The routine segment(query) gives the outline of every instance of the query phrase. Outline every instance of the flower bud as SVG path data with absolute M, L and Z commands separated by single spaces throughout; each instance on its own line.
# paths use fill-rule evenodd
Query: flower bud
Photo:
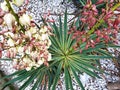
M 26 57 L 24 57 L 23 60 L 24 63 L 31 63 L 31 62 L 30 58 Z
M 2 50 L 0 50 L 0 59 L 2 56 Z
M 49 38 L 48 40 L 48 45 L 47 43 L 48 48 L 49 48 L 51 44 L 51 40 Z
M 6 14 L 5 15 L 3 18 L 5 22 L 9 29 L 12 29 L 12 25 L 15 21 L 15 17 L 10 13 Z
M 31 27 L 30 30 L 31 33 L 34 34 L 37 32 L 37 28 L 33 27 Z
M 24 51 L 24 47 L 20 46 L 17 48 L 18 52 L 19 53 L 23 53 Z
M 26 70 L 29 71 L 30 71 L 32 67 L 26 67 Z
M 52 57 L 51 53 L 49 53 L 48 56 L 48 61 L 51 61 Z
M 44 60 L 39 60 L 38 63 L 40 65 L 42 65 L 44 62 Z
M 11 32 L 5 32 L 4 35 L 8 37 L 9 36 L 13 38 L 14 38 L 15 35 Z
M 40 32 L 42 33 L 46 33 L 47 31 L 47 27 L 45 26 L 42 28 L 41 28 Z
M 42 34 L 41 38 L 43 41 L 49 39 L 48 34 Z
M 7 43 L 9 46 L 14 46 L 14 42 L 10 37 L 9 40 L 8 39 Z
M 22 5 L 24 2 L 24 0 L 12 0 L 14 4 L 18 6 L 18 7 Z
M 29 37 L 31 40 L 32 36 L 32 32 L 31 34 L 30 30 L 29 30 L 25 32 L 25 35 Z
M 5 14 L 5 13 L 0 7 L 0 18 L 2 18 Z
M 1 2 L 1 6 L 0 4 L 2 10 L 6 12 L 10 11 L 9 10 L 9 7 L 8 9 L 7 4 L 5 0 L 2 4 Z
M 3 19 L 1 17 L 0 20 L 0 26 L 3 22 Z
M 104 0 L 99 0 L 95 3 L 97 4 L 101 4 L 104 3 Z
M 30 25 L 30 20 L 31 20 L 29 15 L 25 14 L 23 14 L 19 19 L 20 23 L 23 25 Z

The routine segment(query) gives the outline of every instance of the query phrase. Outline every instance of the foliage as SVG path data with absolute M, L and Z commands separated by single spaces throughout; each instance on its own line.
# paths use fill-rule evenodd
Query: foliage
M 76 82 L 82 90 L 84 90 L 84 87 L 78 76 L 78 73 L 83 74 L 81 73 L 85 73 L 95 78 L 101 78 L 95 71 L 100 73 L 104 73 L 104 71 L 100 69 L 99 64 L 100 63 L 98 63 L 100 59 L 112 59 L 116 58 L 112 56 L 110 52 L 108 52 L 107 48 L 110 47 L 118 48 L 120 46 L 116 46 L 114 40 L 112 39 L 116 37 L 113 37 L 117 34 L 109 30 L 110 34 L 105 30 L 103 29 L 109 28 L 118 32 L 119 32 L 117 27 L 119 22 L 118 20 L 116 24 L 114 20 L 115 27 L 109 27 L 109 23 L 108 21 L 115 15 L 111 13 L 110 14 L 111 16 L 106 20 L 106 18 L 102 18 L 102 19 L 97 16 L 99 16 L 103 13 L 97 13 L 98 8 L 97 10 L 94 4 L 92 7 L 92 3 L 96 3 L 97 1 L 96 0 L 92 0 L 92 2 L 87 2 L 87 0 L 80 0 L 80 3 L 85 7 L 82 12 L 86 11 L 87 12 L 92 11 L 91 14 L 91 19 L 95 19 L 97 18 L 99 19 L 94 22 L 96 23 L 90 22 L 86 22 L 86 21 L 89 17 L 86 18 L 84 14 L 80 14 L 77 20 L 73 22 L 71 26 L 69 26 L 67 19 L 67 8 L 64 17 L 64 22 L 62 22 L 61 17 L 60 15 L 59 20 L 59 25 L 58 25 L 54 22 L 49 22 L 49 23 L 43 18 L 44 23 L 45 25 L 40 27 L 35 23 L 31 25 L 30 24 L 28 16 L 26 17 L 28 18 L 24 23 L 22 18 L 19 22 L 20 17 L 26 19 L 23 17 L 24 13 L 20 16 L 13 11 L 8 0 L 6 0 L 7 4 L 12 11 L 10 12 L 15 18 L 12 20 L 16 19 L 17 23 L 20 28 L 18 34 L 21 34 L 25 36 L 29 35 L 31 33 L 25 34 L 26 31 L 29 31 L 30 27 L 36 26 L 37 25 L 38 34 L 42 34 L 38 31 L 45 30 L 41 27 L 50 27 L 51 33 L 54 35 L 49 35 L 49 38 L 51 42 L 51 46 L 50 44 L 48 49 L 47 47 L 48 52 L 52 55 L 52 59 L 48 60 L 50 58 L 45 59 L 38 67 L 33 66 L 28 70 L 26 67 L 22 68 L 16 68 L 19 70 L 14 73 L 10 75 L 8 75 L 1 79 L 0 80 L 7 79 L 11 78 L 11 80 L 6 83 L 2 84 L 3 89 L 9 85 L 10 85 L 15 82 L 20 83 L 21 81 L 25 81 L 21 87 L 20 86 L 19 90 L 25 90 L 25 89 L 28 85 L 33 84 L 33 86 L 31 90 L 47 89 L 48 90 L 55 90 L 59 82 L 61 73 L 62 74 L 64 74 L 65 89 L 68 90 L 74 90 L 72 83 L 73 83 L 73 78 L 74 78 Z M 118 4 L 114 4 L 112 5 L 114 6 L 109 8 L 113 11 L 120 6 L 119 2 Z M 38 48 L 33 50 L 33 49 L 33 46 L 31 51 L 30 49 L 30 53 L 35 50 L 39 50 L 40 45 L 36 45 L 34 48 Z M 32 42 L 28 40 L 32 37 L 27 38 L 27 43 Z M 37 62 L 38 59 L 33 59 L 32 57 L 32 60 Z M 38 38 L 37 41 L 35 39 L 34 43 L 39 41 L 40 42 Z M 103 26 L 103 25 L 106 21 L 107 23 L 107 24 Z M 99 37 L 99 41 L 95 39 Z M 104 14 L 106 15 L 109 11 L 108 9 L 108 12 Z M 101 32 L 105 31 L 105 34 Z M 26 46 L 26 43 L 22 44 Z M 27 55 L 30 56 L 29 52 Z M 17 65 L 19 66 L 21 63 Z M 47 33 L 46 31 L 44 34 Z

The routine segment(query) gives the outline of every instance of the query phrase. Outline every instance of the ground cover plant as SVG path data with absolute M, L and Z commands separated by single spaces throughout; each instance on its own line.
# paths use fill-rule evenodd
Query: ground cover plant
M 25 90 L 26 87 L 32 83 L 33 85 L 32 90 L 40 89 L 40 88 L 48 90 L 55 90 L 58 83 L 60 79 L 60 75 L 64 73 L 65 87 L 66 90 L 74 90 L 72 83 L 73 78 L 82 90 L 84 90 L 82 83 L 78 77 L 78 73 L 82 74 L 84 72 L 92 77 L 97 78 L 102 78 L 96 73 L 105 73 L 99 66 L 99 59 L 115 59 L 117 58 L 111 55 L 113 54 L 109 52 L 107 48 L 111 47 L 114 48 L 120 48 L 117 45 L 117 41 L 116 37 L 119 32 L 119 25 L 120 21 L 119 10 L 120 3 L 113 0 L 78 0 L 78 2 L 82 7 L 78 7 L 80 11 L 70 23 L 67 19 L 67 13 L 68 15 L 67 8 L 64 15 L 64 22 L 59 15 L 59 23 L 56 24 L 56 21 L 47 18 L 50 14 L 50 13 L 46 16 L 41 16 L 43 25 L 39 25 L 33 20 L 31 16 L 26 13 L 26 7 L 29 3 L 29 0 L 5 0 L 1 4 L 0 15 L 0 24 L 2 28 L 0 32 L 1 39 L 0 46 L 0 55 L 1 59 L 8 60 L 13 60 L 14 67 L 17 71 L 10 75 L 5 76 L 0 80 L 7 79 L 12 79 L 2 85 L 3 89 L 7 86 L 12 84 L 15 82 L 19 83 L 24 80 L 24 84 L 18 90 Z M 15 11 L 13 5 L 19 7 L 19 11 Z M 4 57 L 3 59 L 3 53 L 5 54 Z

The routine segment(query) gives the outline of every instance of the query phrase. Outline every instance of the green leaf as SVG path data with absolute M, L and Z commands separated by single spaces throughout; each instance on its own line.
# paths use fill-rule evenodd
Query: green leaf
M 44 74 L 45 73 L 41 72 L 38 77 L 37 81 L 36 82 L 32 88 L 31 90 L 35 90 L 36 88 L 40 87 L 40 85 L 43 79 L 44 75 Z
M 68 72 L 68 68 L 65 64 L 64 66 L 64 73 L 65 75 L 64 79 L 65 77 L 65 82 L 66 90 L 69 90 L 69 86 L 68 77 L 69 77 Z
M 52 89 L 53 90 L 57 89 L 56 88 L 57 83 L 59 79 L 61 71 L 63 65 L 63 61 L 62 60 L 59 64 L 59 66 L 58 66 L 56 74 L 53 82 Z
M 71 46 L 75 45 L 75 40 L 72 39 L 72 34 L 71 34 L 67 36 L 69 37 L 68 38 L 66 42 L 67 46 L 67 48 L 66 46 L 67 50 L 74 48 Z
M 29 84 L 33 82 L 36 77 L 40 74 L 40 70 L 36 69 L 38 70 L 33 71 L 30 76 L 28 80 L 18 89 L 20 90 L 24 90 Z
M 53 51 L 56 51 L 56 53 L 62 53 L 63 51 L 62 47 L 58 41 L 59 40 L 55 40 L 57 39 L 53 36 L 51 36 L 50 39 L 52 43 L 52 46 L 49 48 L 53 50 L 54 48 L 55 50 Z M 53 48 L 52 49 L 52 47 L 53 47 Z
M 50 88 L 53 82 L 55 75 L 56 69 L 51 69 L 51 70 L 47 72 L 48 76 L 48 90 L 50 90 Z
M 90 69 L 98 71 L 103 72 L 103 71 L 99 69 L 92 65 L 90 64 L 93 62 L 84 62 L 87 60 L 83 59 L 85 60 L 78 59 L 74 59 L 77 63 L 78 61 L 78 64 L 87 68 L 91 68 Z
M 12 74 L 6 76 L 0 79 L 0 81 L 4 79 L 10 78 L 17 75 L 20 75 L 26 72 L 26 70 L 21 70 L 17 71 Z
M 68 34 L 68 33 L 67 20 L 67 10 L 66 8 L 64 19 L 64 26 L 63 33 L 64 31 L 63 40 L 63 44 L 65 51 L 66 49 L 66 44 L 65 46 L 67 38 Z
M 78 76 L 75 71 L 73 66 L 71 64 L 70 68 L 74 77 L 78 84 L 81 88 L 83 90 L 85 90 L 79 78 L 78 77 Z
M 8 86 L 13 83 L 17 81 L 21 81 L 24 80 L 31 75 L 32 71 L 31 69 L 31 71 L 24 73 L 13 79 L 2 85 L 4 89 L 7 85 Z
M 96 60 L 103 59 L 111 59 L 111 57 L 109 56 L 95 55 L 85 55 L 87 56 L 82 55 L 81 57 L 85 59 L 95 59 L 93 60 L 98 59 Z
M 59 30 L 55 23 L 55 21 L 53 24 L 55 35 L 57 35 L 58 41 L 60 39 L 60 35 Z
M 53 34 L 54 33 L 56 38 L 59 40 L 60 39 L 60 35 L 59 30 L 56 24 L 55 25 L 55 21 L 52 26 L 51 23 L 49 23 L 53 30 Z
M 116 48 L 120 48 L 120 46 L 112 44 L 108 44 L 108 47 Z
M 98 0 L 91 0 L 94 5 Z
M 91 47 L 86 50 L 83 50 L 82 53 L 93 52 L 91 51 L 96 51 L 101 48 L 105 48 L 106 47 L 105 44 L 101 43 L 102 44 L 98 44 L 93 48 Z
M 12 59 L 8 58 L 0 58 L 1 61 L 12 61 Z
M 60 44 L 56 38 L 55 36 L 51 36 L 50 39 L 53 45 L 51 46 L 55 46 L 53 47 L 57 49 L 55 50 L 58 50 L 61 51 L 55 47 L 57 47 L 61 48 L 60 45 Z
M 82 5 L 83 6 L 84 6 L 86 2 L 83 0 L 79 0 L 79 1 Z
M 74 79 L 70 77 L 73 76 L 69 73 L 71 72 L 68 72 L 68 80 L 70 88 L 70 90 L 74 90 L 73 88 L 72 79 Z
M 86 67 L 79 65 L 76 61 L 75 63 L 75 60 L 73 64 L 72 62 L 73 66 L 75 66 L 75 68 L 79 69 L 79 70 L 84 72 L 93 77 L 102 78 L 100 77 L 95 73 L 87 68 L 84 68 Z
M 112 56 L 108 51 L 101 49 L 96 50 L 99 52 L 97 53 L 101 53 L 103 55 L 110 56 L 108 57 L 114 58 L 114 56 Z
M 68 0 L 69 3 L 71 0 Z
M 60 38 L 60 42 L 63 47 L 62 43 L 63 39 L 63 35 L 62 37 L 63 34 L 63 30 L 62 32 L 63 27 L 62 29 L 63 26 L 62 25 L 61 16 L 59 16 L 59 28 Z

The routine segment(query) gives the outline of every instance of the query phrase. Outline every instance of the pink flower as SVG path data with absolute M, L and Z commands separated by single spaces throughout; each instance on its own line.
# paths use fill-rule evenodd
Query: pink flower
M 84 18 L 80 18 L 80 19 L 84 24 L 86 21 L 86 19 Z
M 2 18 L 5 14 L 5 13 L 0 7 L 0 18 Z
M 120 17 L 118 18 L 116 18 L 114 22 L 113 27 L 117 28 L 115 27 L 118 26 L 120 23 Z
M 25 0 L 25 4 L 28 5 L 29 4 L 29 0 Z
M 86 40 L 86 38 L 82 38 L 82 42 L 85 42 Z
M 92 8 L 93 12 L 98 12 L 97 8 L 96 10 L 96 5 L 92 5 Z
M 2 56 L 2 50 L 0 50 L 0 59 Z
M 98 0 L 96 4 L 102 4 L 104 1 L 105 0 Z
M 100 37 L 96 38 L 95 42 L 98 43 L 100 42 L 100 38 L 98 38 Z
M 3 19 L 1 17 L 0 20 L 0 26 L 3 22 Z

